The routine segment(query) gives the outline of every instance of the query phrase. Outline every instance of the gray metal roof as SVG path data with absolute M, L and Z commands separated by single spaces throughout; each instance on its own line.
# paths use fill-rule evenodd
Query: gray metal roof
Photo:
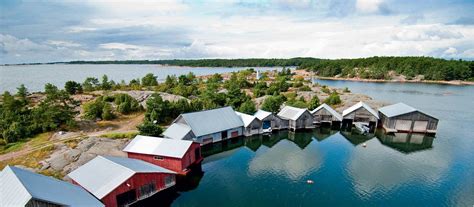
M 197 112 L 187 113 L 181 115 L 188 125 L 192 130 L 195 136 L 199 137 L 205 135 L 223 131 L 234 128 L 240 127 L 244 126 L 242 120 L 236 115 L 234 110 L 230 106 L 221 108 Z
M 371 108 L 370 106 L 365 103 L 361 101 L 356 104 L 352 106 L 347 109 L 344 110 L 342 114 L 343 117 L 360 108 L 364 108 L 370 113 L 378 119 L 379 119 L 378 113 Z
M 296 120 L 308 109 L 303 109 L 289 106 L 285 106 L 277 115 L 282 118 L 292 120 Z
M 137 135 L 122 151 L 144 154 L 165 156 L 167 157 L 182 158 L 189 149 L 193 142 L 192 141 L 173 139 Z
M 164 173 L 175 174 L 175 172 L 166 169 L 141 160 L 121 157 L 102 156 L 98 156 L 77 169 L 68 174 L 68 176 L 88 191 L 98 198 L 101 199 L 107 195 L 116 188 L 131 177 L 136 173 Z
M 383 107 L 379 109 L 379 112 L 383 114 L 388 117 L 398 116 L 399 115 L 409 113 L 416 111 L 416 109 L 410 106 L 403 103 L 399 103 L 395 104 Z
M 426 115 L 432 117 L 432 116 L 415 108 L 404 103 L 398 103 L 396 104 L 395 104 L 383 107 L 379 109 L 379 112 L 383 114 L 388 117 L 393 117 L 409 113 L 417 111 Z
M 331 107 L 328 105 L 324 103 L 323 104 L 319 106 L 315 109 L 312 112 L 311 110 L 311 114 L 313 114 L 322 109 L 326 109 L 329 112 L 340 121 L 342 121 L 343 117 Z
M 176 139 L 180 140 L 184 138 L 191 130 L 192 129 L 188 126 L 184 124 L 178 123 L 174 123 L 168 127 L 163 133 L 164 136 L 168 138 Z
M 25 206 L 31 199 L 35 199 L 64 206 L 104 206 L 101 202 L 82 188 L 78 186 L 57 179 L 42 175 L 23 169 L 11 166 L 7 166 L 0 174 L 0 206 Z
M 271 115 L 272 115 L 272 112 L 265 111 L 260 109 L 261 110 L 259 110 L 253 115 L 256 117 L 260 120 L 262 120 L 266 118 Z
M 239 112 L 235 112 L 242 120 L 244 124 L 244 128 L 245 127 L 249 126 L 255 119 L 259 120 L 254 116 Z

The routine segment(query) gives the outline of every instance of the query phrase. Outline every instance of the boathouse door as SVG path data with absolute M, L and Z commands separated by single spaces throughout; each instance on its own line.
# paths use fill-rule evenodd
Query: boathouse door
M 264 129 L 267 129 L 271 127 L 271 121 L 264 121 L 262 125 L 263 130 Z
M 117 206 L 126 206 L 131 203 L 135 201 L 136 199 L 136 193 L 135 189 L 133 189 L 121 194 L 120 194 L 116 196 L 117 204 Z

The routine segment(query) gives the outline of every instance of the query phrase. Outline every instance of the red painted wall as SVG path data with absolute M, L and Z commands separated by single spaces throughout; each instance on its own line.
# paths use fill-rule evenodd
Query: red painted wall
M 117 203 L 116 196 L 122 193 L 126 192 L 135 188 L 137 199 L 140 195 L 139 188 L 144 185 L 150 183 L 154 181 L 158 192 L 166 188 L 165 183 L 165 176 L 173 176 L 173 179 L 176 180 L 174 174 L 158 173 L 137 173 L 126 181 L 120 185 L 107 195 L 101 199 L 102 203 L 107 207 L 116 207 Z M 73 180 L 72 182 L 80 186 L 78 183 Z M 130 187 L 126 185 L 129 183 Z
M 171 170 L 181 174 L 186 174 L 185 170 L 191 165 L 194 164 L 202 159 L 201 154 L 199 154 L 199 158 L 195 156 L 195 151 L 196 149 L 200 149 L 200 144 L 198 143 L 193 143 L 185 154 L 182 159 L 170 157 L 166 157 L 162 156 L 164 160 L 158 160 L 154 159 L 154 155 L 153 155 L 134 153 L 129 152 L 127 153 L 129 158 L 139 159 Z

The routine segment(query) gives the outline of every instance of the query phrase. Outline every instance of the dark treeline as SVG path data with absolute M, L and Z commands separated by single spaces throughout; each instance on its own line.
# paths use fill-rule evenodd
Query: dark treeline
M 314 71 L 320 76 L 329 77 L 337 76 L 350 78 L 355 77 L 375 79 L 391 79 L 389 71 L 394 71 L 396 75 L 403 75 L 410 79 L 415 78 L 419 75 L 423 75 L 425 80 L 474 80 L 474 62 L 462 60 L 450 60 L 428 57 L 371 57 L 369 58 L 345 59 L 330 60 L 328 59 L 306 58 L 274 59 L 210 59 L 188 60 L 136 60 L 114 61 L 76 61 L 68 62 L 68 64 L 155 64 L 196 67 L 260 67 L 293 66 Z

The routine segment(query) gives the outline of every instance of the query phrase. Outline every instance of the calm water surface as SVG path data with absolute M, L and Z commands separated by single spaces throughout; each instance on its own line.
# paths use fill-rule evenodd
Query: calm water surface
M 422 84 L 366 83 L 338 81 L 320 81 L 321 84 L 339 87 L 347 87 L 354 92 L 367 94 L 376 99 L 394 103 L 402 101 L 421 109 L 439 118 L 438 133 L 435 138 L 416 135 L 399 134 L 395 136 L 373 135 L 367 137 L 326 129 L 318 129 L 308 132 L 289 133 L 284 131 L 270 136 L 263 136 L 233 140 L 207 147 L 202 152 L 207 155 L 202 166 L 203 173 L 190 177 L 188 185 L 179 187 L 179 189 L 150 199 L 142 205 L 168 204 L 174 206 L 353 206 L 474 206 L 474 109 L 474 87 Z M 307 179 L 315 180 L 312 185 L 306 183 Z M 367 148 L 361 145 L 367 142 Z
M 222 73 L 236 71 L 248 68 L 248 67 L 243 68 L 237 67 L 231 68 L 211 67 L 189 67 L 167 66 L 154 65 L 112 64 L 106 64 L 102 65 L 92 64 L 56 64 L 52 65 L 26 65 L 0 66 L 0 92 L 6 91 L 15 92 L 17 87 L 21 84 L 25 84 L 29 91 L 43 91 L 45 83 L 51 83 L 59 87 L 63 87 L 66 81 L 71 80 L 82 83 L 88 77 L 95 77 L 100 79 L 105 74 L 112 80 L 119 82 L 122 80 L 128 81 L 145 76 L 148 73 L 153 73 L 161 81 L 165 79 L 167 75 L 182 75 L 192 72 L 196 75 L 208 75 L 216 73 Z M 258 70 L 262 71 L 280 69 L 278 68 L 260 68 L 259 66 Z

